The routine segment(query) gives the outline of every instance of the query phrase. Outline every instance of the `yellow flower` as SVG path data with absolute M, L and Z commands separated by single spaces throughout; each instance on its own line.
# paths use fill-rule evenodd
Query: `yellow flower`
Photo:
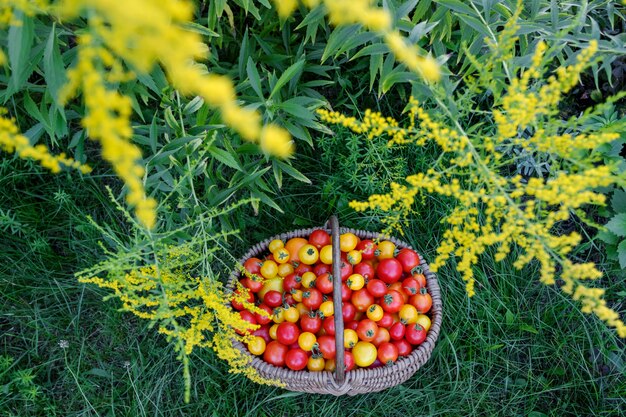
M 280 127 L 273 125 L 267 125 L 262 129 L 260 143 L 262 150 L 266 153 L 285 158 L 289 156 L 293 153 L 294 144 L 290 136 L 286 130 Z

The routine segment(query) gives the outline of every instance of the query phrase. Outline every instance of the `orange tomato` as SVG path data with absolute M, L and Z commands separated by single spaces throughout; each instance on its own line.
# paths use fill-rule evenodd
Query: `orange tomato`
M 300 262 L 300 259 L 298 253 L 300 249 L 304 245 L 308 244 L 308 240 L 304 238 L 295 237 L 295 238 L 289 239 L 286 243 L 284 247 L 290 254 L 290 261 Z

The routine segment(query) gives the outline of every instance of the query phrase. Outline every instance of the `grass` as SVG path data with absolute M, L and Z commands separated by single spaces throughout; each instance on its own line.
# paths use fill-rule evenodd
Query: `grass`
M 122 235 L 127 230 L 122 217 L 109 201 L 102 183 L 112 183 L 108 176 L 81 179 L 75 174 L 49 175 L 23 162 L 5 160 L 0 169 L 0 355 L 14 359 L 7 369 L 0 368 L 0 416 L 366 416 L 626 416 L 625 345 L 599 321 L 585 314 L 556 288 L 539 285 L 536 269 L 515 270 L 508 261 L 495 263 L 485 256 L 478 271 L 477 295 L 469 301 L 458 273 L 448 266 L 439 273 L 445 307 L 442 333 L 429 362 L 404 384 L 379 393 L 341 398 L 290 392 L 253 383 L 240 376 L 228 374 L 226 366 L 209 351 L 197 351 L 192 358 L 192 403 L 183 403 L 182 367 L 165 339 L 141 321 L 117 310 L 116 302 L 102 302 L 104 291 L 77 283 L 73 273 L 102 259 L 98 233 L 86 219 L 88 214 Z M 338 211 L 343 225 L 372 230 L 380 229 L 379 217 L 355 213 L 346 207 L 348 200 L 366 195 L 359 185 L 344 180 L 351 170 L 359 169 L 359 158 L 346 158 L 351 148 L 337 148 L 354 139 L 342 132 L 337 139 L 320 139 L 319 147 L 328 157 L 331 148 L 345 164 L 339 167 L 332 156 L 319 161 L 313 151 L 304 149 L 299 168 L 313 180 L 311 185 L 287 181 L 277 200 L 286 213 L 265 209 L 256 217 L 250 208 L 237 212 L 242 229 L 241 242 L 232 242 L 232 252 L 239 256 L 248 245 L 283 230 L 322 224 L 332 211 Z M 445 209 L 445 201 L 427 199 L 409 223 L 405 238 L 431 260 L 442 230 L 438 221 Z M 15 379 L 18 371 L 30 373 L 38 392 L 29 400 Z M 615 294 L 624 280 L 616 279 L 604 284 Z M 607 276 L 616 277 L 618 272 L 606 262 Z M 419 164 L 427 159 L 413 155 L 402 155 Z

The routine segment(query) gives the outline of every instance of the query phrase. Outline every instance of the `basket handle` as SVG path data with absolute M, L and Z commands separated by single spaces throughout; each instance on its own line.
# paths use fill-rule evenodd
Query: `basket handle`
M 339 223 L 336 215 L 332 215 L 329 220 L 332 239 L 332 265 L 333 287 L 333 300 L 334 314 L 335 332 L 336 360 L 335 379 L 340 385 L 345 381 L 344 327 L 342 309 L 342 302 L 341 257 L 339 227 Z

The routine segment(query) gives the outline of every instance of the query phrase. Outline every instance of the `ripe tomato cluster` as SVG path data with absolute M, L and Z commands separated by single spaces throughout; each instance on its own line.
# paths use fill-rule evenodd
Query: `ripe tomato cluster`
M 399 357 L 408 355 L 425 340 L 431 324 L 428 314 L 432 305 L 432 299 L 426 288 L 426 279 L 419 266 L 420 260 L 416 252 L 407 248 L 397 250 L 395 244 L 389 241 L 362 240 L 351 232 L 340 235 L 341 259 L 341 277 L 332 277 L 332 254 L 331 237 L 326 231 L 318 229 L 312 232 L 308 238 L 292 238 L 287 241 L 273 240 L 269 245 L 269 252 L 264 259 L 253 257 L 244 262 L 244 277 L 237 292 L 238 297 L 256 305 L 257 312 L 248 311 L 243 303 L 233 300 L 232 304 L 244 320 L 259 326 L 248 343 L 248 350 L 273 365 L 294 370 L 334 371 L 336 357 L 333 286 L 340 283 L 341 290 L 346 372 L 358 367 L 365 368 L 393 364 Z

